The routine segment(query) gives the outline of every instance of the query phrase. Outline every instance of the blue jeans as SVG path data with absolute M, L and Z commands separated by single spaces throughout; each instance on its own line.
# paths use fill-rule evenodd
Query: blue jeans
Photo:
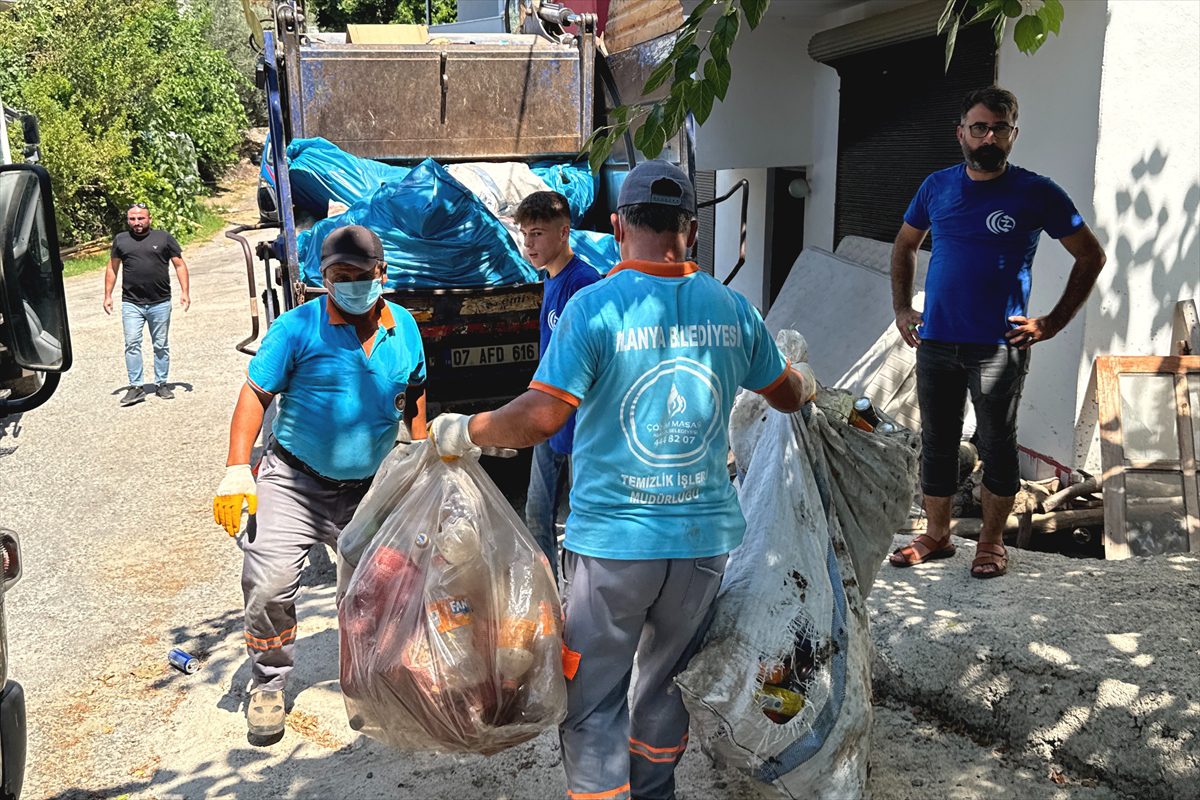
M 555 452 L 547 442 L 534 446 L 525 513 L 526 525 L 550 562 L 556 581 L 559 573 L 556 524 L 559 506 L 570 490 L 570 457 Z
M 143 382 L 142 339 L 144 325 L 149 327 L 153 346 L 155 383 L 161 385 L 167 381 L 169 365 L 168 331 L 171 313 L 171 300 L 153 304 L 122 303 L 122 316 L 125 344 L 125 358 L 130 386 L 140 387 Z

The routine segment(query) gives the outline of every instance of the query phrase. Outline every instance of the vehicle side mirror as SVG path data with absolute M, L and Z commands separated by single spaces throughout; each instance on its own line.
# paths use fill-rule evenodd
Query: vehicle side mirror
M 22 368 L 36 372 L 61 373 L 71 366 L 72 357 L 68 326 L 62 262 L 59 250 L 49 173 L 35 163 L 0 166 L 0 326 L 0 342 L 9 352 L 0 353 L 0 360 L 10 360 Z

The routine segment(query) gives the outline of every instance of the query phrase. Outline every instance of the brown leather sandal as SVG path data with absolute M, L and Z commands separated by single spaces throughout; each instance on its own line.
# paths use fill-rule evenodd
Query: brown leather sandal
M 995 578 L 1006 574 L 1008 567 L 1007 549 L 1002 544 L 986 543 L 980 542 L 976 548 L 976 555 L 971 566 L 971 575 L 976 578 L 983 579 Z
M 928 561 L 952 557 L 956 552 L 956 546 L 950 541 L 949 537 L 940 541 L 927 534 L 923 533 L 914 537 L 909 544 L 896 550 L 889 558 L 891 565 L 897 567 L 909 567 Z

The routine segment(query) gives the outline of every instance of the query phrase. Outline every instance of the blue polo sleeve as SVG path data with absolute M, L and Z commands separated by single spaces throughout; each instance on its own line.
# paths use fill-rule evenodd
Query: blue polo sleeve
M 934 176 L 930 175 L 924 180 L 907 208 L 903 218 L 905 223 L 920 230 L 928 230 L 931 225 L 929 213 L 929 199 L 932 188 L 930 184 Z
M 1043 213 L 1042 227 L 1053 239 L 1060 239 L 1076 232 L 1084 226 L 1084 221 L 1066 192 L 1051 179 L 1043 178 L 1041 186 Z
M 296 356 L 293 333 L 291 329 L 296 315 L 290 311 L 279 317 L 271 324 L 258 349 L 247 368 L 247 374 L 250 381 L 261 390 L 273 394 L 277 394 L 286 390 L 294 367 Z
M 407 385 L 412 386 L 420 386 L 425 384 L 427 379 L 427 368 L 425 355 L 418 325 L 407 310 L 389 303 L 393 307 L 393 317 L 400 317 L 399 326 L 408 350 L 412 367 L 407 379 Z
M 599 355 L 601 350 L 598 332 L 593 330 L 585 304 L 575 301 L 566 304 L 547 349 L 535 373 L 531 387 L 544 391 L 575 406 L 584 398 L 592 386 L 599 371 Z
M 746 312 L 743 325 L 744 334 L 743 338 L 749 360 L 749 368 L 746 376 L 739 385 L 752 391 L 761 391 L 771 387 L 784 373 L 788 366 L 788 361 L 779 349 L 757 310 L 748 301 L 744 303 Z

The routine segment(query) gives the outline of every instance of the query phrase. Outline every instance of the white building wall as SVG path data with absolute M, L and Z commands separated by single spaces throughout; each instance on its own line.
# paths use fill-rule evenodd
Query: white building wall
M 696 165 L 699 170 L 718 170 L 717 191 L 721 195 L 743 177 L 750 180 L 747 240 L 747 261 L 732 285 L 760 309 L 764 309 L 764 250 L 767 207 L 766 180 L 768 167 L 807 167 L 812 164 L 815 72 L 825 68 L 810 59 L 805 49 L 812 32 L 784 18 L 775 18 L 753 30 L 743 29 L 731 53 L 733 77 L 725 102 L 717 102 L 709 119 L 697 132 Z M 740 205 L 735 198 L 717 207 L 714 267 L 718 278 L 723 278 L 737 259 L 738 235 L 740 227 Z M 806 245 L 809 227 L 808 206 L 806 202 Z
M 1082 407 L 1076 456 L 1080 465 L 1098 473 L 1099 463 L 1094 406 L 1086 395 L 1095 355 L 1169 355 L 1173 308 L 1180 299 L 1200 298 L 1200 254 L 1197 231 L 1200 202 L 1200 4 L 1190 0 L 1112 0 L 1108 5 L 1109 22 L 1104 46 L 1094 193 L 1095 229 L 1107 252 L 1108 264 L 1087 307 L 1077 381 Z M 1068 7 L 1067 25 L 1074 10 Z
M 1009 35 L 997 56 L 997 83 L 1015 93 L 1019 103 L 1019 134 L 1012 153 L 1013 163 L 1050 177 L 1069 194 L 1087 223 L 1096 227 L 1096 212 L 1093 206 L 1101 78 L 1107 18 L 1107 3 L 1091 0 L 1067 0 L 1061 36 L 1051 38 L 1033 57 L 1020 53 Z M 1020 411 L 1018 439 L 1021 444 L 1071 467 L 1077 404 L 1077 374 L 1088 356 L 1083 353 L 1085 322 L 1082 310 L 1070 326 L 1050 341 L 1038 344 L 1033 350 Z M 1034 316 L 1048 313 L 1062 294 L 1073 260 L 1058 242 L 1043 234 L 1034 264 L 1030 311 Z

